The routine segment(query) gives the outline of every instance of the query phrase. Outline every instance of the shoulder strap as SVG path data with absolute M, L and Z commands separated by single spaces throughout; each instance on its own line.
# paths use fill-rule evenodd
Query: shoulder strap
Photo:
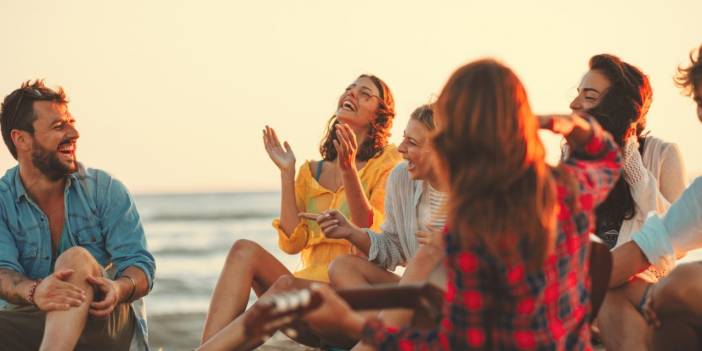
M 318 161 L 316 171 L 315 179 L 319 182 L 319 181 L 321 174 L 323 163 L 324 161 L 322 160 L 320 161 Z

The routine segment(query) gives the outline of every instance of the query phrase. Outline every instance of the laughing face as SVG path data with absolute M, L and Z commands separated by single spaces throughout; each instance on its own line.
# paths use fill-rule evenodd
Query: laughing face
M 407 169 L 411 179 L 420 180 L 428 180 L 432 175 L 433 164 L 431 159 L 432 155 L 431 149 L 428 142 L 429 130 L 423 123 L 415 119 L 410 119 L 403 135 L 403 139 L 397 149 L 408 163 Z
M 379 95 L 379 91 L 371 79 L 367 77 L 359 77 L 356 81 L 349 85 L 339 99 L 336 116 L 340 122 L 348 124 L 352 127 L 360 128 L 367 126 L 375 119 L 381 99 Z
M 570 105 L 571 110 L 575 113 L 582 114 L 598 105 L 602 97 L 605 95 L 611 84 L 607 77 L 598 70 L 590 70 L 583 78 L 577 90 L 578 94 L 573 100 Z
M 34 128 L 31 155 L 33 165 L 50 179 L 57 180 L 77 170 L 76 151 L 76 142 L 80 135 L 75 127 L 75 120 L 68 110 L 67 105 L 48 101 L 35 101 L 34 108 L 36 119 L 33 124 Z

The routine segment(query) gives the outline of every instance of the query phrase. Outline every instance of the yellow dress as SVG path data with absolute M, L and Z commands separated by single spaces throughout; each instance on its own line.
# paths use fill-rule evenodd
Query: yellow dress
M 327 282 L 329 281 L 327 269 L 332 260 L 340 255 L 356 253 L 355 249 L 351 243 L 343 239 L 332 239 L 326 238 L 315 221 L 301 220 L 289 236 L 280 228 L 280 219 L 274 219 L 273 224 L 279 235 L 279 247 L 288 254 L 294 254 L 301 253 L 302 267 L 293 274 L 299 278 Z M 372 229 L 377 232 L 384 219 L 384 209 L 385 187 L 387 178 L 391 171 L 401 159 L 396 147 L 392 145 L 387 145 L 381 154 L 369 160 L 364 167 L 359 170 L 359 176 L 365 195 L 369 200 L 373 213 Z M 300 168 L 296 177 L 295 188 L 296 203 L 298 210 L 306 212 L 319 213 L 330 208 L 337 209 L 350 219 L 350 213 L 343 185 L 335 192 L 320 185 L 314 177 L 310 169 L 310 161 L 306 161 Z

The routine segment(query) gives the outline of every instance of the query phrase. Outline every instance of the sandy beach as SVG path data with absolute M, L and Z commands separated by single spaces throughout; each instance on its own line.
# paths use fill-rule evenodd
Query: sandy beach
M 205 313 L 182 313 L 184 314 L 164 315 L 149 317 L 149 330 L 150 332 L 149 339 L 152 350 L 174 351 L 185 350 L 192 350 L 199 344 L 200 336 L 203 326 L 205 317 Z

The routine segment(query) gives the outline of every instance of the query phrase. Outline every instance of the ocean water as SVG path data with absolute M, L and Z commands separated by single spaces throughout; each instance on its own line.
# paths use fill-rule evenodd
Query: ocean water
M 278 216 L 280 200 L 278 192 L 260 193 L 229 193 L 138 195 L 135 200 L 143 221 L 149 246 L 157 261 L 157 270 L 154 290 L 147 298 L 147 306 L 150 316 L 164 316 L 188 313 L 206 313 L 211 294 L 229 249 L 237 239 L 248 239 L 257 242 L 281 261 L 291 272 L 300 267 L 299 255 L 288 255 L 279 250 L 277 244 L 277 235 L 271 225 L 272 220 Z M 702 260 L 702 250 L 696 250 L 687 255 L 683 261 Z M 252 293 L 250 303 L 256 297 Z
M 279 215 L 279 192 L 266 193 L 229 193 L 137 195 L 135 201 L 141 216 L 150 250 L 156 258 L 157 268 L 154 290 L 147 298 L 147 308 L 150 316 L 164 316 L 207 311 L 210 297 L 229 249 L 236 240 L 245 238 L 255 241 L 267 249 L 292 271 L 300 266 L 299 256 L 285 254 L 277 248 L 277 235 L 271 225 L 272 220 Z

